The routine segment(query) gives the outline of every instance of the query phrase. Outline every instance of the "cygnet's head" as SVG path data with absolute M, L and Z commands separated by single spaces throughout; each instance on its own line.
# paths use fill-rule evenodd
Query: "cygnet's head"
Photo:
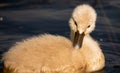
M 93 31 L 95 27 L 96 17 L 97 15 L 95 11 L 90 5 L 84 4 L 82 5 L 80 5 L 75 8 L 73 12 L 69 22 L 71 31 L 71 38 L 73 42 L 73 46 L 76 47 L 77 45 L 77 48 L 81 48 L 84 36 L 87 34 L 88 34 Z

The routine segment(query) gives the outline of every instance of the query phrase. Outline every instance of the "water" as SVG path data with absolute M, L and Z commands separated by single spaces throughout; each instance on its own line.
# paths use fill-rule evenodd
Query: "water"
M 2 55 L 5 52 L 13 45 L 17 42 L 27 38 L 30 37 L 45 33 L 55 34 L 62 35 L 69 38 L 69 31 L 68 21 L 71 15 L 72 9 L 73 11 L 74 6 L 69 6 L 61 7 L 53 5 L 45 5 L 41 6 L 37 5 L 39 6 L 29 6 L 17 7 L 19 8 L 14 7 L 2 8 L 0 11 L 0 20 L 2 17 L 2 20 L 0 22 L 0 59 Z M 97 23 L 95 31 L 91 34 L 100 44 L 101 47 L 104 53 L 106 61 L 106 65 L 104 69 L 100 71 L 93 73 L 120 73 L 120 33 L 120 28 L 119 30 L 120 24 L 119 26 L 120 21 L 120 17 L 119 12 L 120 14 L 120 8 L 118 3 L 117 1 L 117 5 L 110 3 L 112 2 L 105 3 L 108 1 L 106 0 L 106 2 L 100 3 L 99 4 L 96 8 L 96 10 L 98 14 Z M 2 63 L 0 63 L 0 67 L 2 68 Z

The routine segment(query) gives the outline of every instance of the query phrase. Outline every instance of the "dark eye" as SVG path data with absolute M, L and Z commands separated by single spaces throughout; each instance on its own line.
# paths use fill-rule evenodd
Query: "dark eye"
M 89 24 L 87 28 L 91 27 L 90 26 Z
M 73 17 L 72 18 L 73 20 L 75 25 L 77 26 L 77 23 Z
M 75 20 L 74 22 L 77 27 L 77 24 Z

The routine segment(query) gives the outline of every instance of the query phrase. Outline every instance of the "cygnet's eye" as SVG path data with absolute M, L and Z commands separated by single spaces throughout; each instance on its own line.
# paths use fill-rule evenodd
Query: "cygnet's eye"
M 75 20 L 74 22 L 77 27 L 77 24 Z
M 72 18 L 73 20 L 75 25 L 78 26 L 77 23 L 73 17 Z
M 87 28 L 91 27 L 90 26 L 89 24 Z

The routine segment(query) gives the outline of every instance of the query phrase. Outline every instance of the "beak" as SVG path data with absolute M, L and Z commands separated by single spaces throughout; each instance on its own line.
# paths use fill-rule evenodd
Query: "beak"
M 83 39 L 85 35 L 86 34 L 82 33 L 80 35 L 79 31 L 76 31 L 75 34 L 73 42 L 73 46 L 78 49 L 82 47 Z

